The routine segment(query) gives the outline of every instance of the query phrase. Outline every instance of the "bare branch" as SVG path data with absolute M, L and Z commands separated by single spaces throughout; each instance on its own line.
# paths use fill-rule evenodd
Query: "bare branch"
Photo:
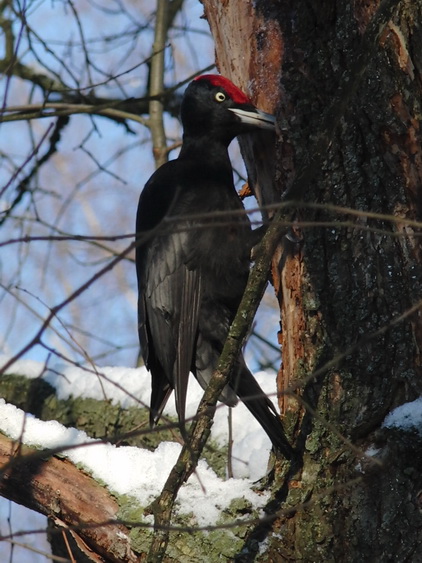
M 164 486 L 161 494 L 153 504 L 152 509 L 154 513 L 156 530 L 151 545 L 148 558 L 150 562 L 159 560 L 165 553 L 170 535 L 165 527 L 169 525 L 173 508 L 179 489 L 195 469 L 211 430 L 216 403 L 231 374 L 253 321 L 255 314 L 263 295 L 267 281 L 271 260 L 278 242 L 286 231 L 285 223 L 278 220 L 282 212 L 279 212 L 269 227 L 261 243 L 255 264 L 250 274 L 247 286 L 236 316 L 233 322 L 216 370 L 213 375 L 198 408 L 198 412 L 190 431 L 189 438 L 185 444 Z

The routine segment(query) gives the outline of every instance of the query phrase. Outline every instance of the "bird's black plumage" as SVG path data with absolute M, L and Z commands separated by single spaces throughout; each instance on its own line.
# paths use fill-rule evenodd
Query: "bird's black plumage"
M 163 165 L 150 178 L 141 194 L 138 208 L 136 229 L 139 242 L 136 255 L 139 294 L 138 311 L 139 338 L 145 362 L 152 375 L 151 424 L 157 422 L 171 392 L 175 390 L 177 408 L 180 424 L 184 424 L 186 395 L 189 373 L 193 373 L 202 387 L 206 387 L 214 370 L 245 288 L 249 271 L 251 250 L 255 238 L 248 219 L 244 214 L 238 213 L 223 221 L 214 214 L 219 211 L 241 211 L 243 207 L 235 190 L 227 148 L 234 137 L 257 128 L 273 128 L 272 117 L 256 109 L 244 94 L 225 78 L 205 74 L 193 81 L 186 90 L 182 104 L 181 115 L 184 132 L 182 149 L 178 158 Z M 228 405 L 234 407 L 239 396 L 266 431 L 276 449 L 290 459 L 292 450 L 285 437 L 281 422 L 272 404 L 264 394 L 240 356 L 235 375 L 219 398 Z

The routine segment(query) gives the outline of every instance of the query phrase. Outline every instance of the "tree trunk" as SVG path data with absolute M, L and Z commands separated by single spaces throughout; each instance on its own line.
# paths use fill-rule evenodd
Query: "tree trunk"
M 265 204 L 282 198 L 303 203 L 295 215 L 297 224 L 279 249 L 273 263 L 273 279 L 281 307 L 283 363 L 279 375 L 280 401 L 288 428 L 301 454 L 300 469 L 292 468 L 270 509 L 279 515 L 272 528 L 282 539 L 272 538 L 269 561 L 422 561 L 420 495 L 422 480 L 421 437 L 381 427 L 384 419 L 393 408 L 422 394 L 421 367 L 422 328 L 419 303 L 422 297 L 420 227 L 408 222 L 421 219 L 422 148 L 420 131 L 422 70 L 422 2 L 318 2 L 203 2 L 216 43 L 219 71 L 247 90 L 260 108 L 277 111 L 279 131 L 275 162 L 275 181 L 271 187 L 268 168 L 259 156 L 247 168 L 258 181 L 258 199 Z M 262 527 L 248 537 L 245 546 L 253 549 L 253 539 L 264 537 Z M 244 151 L 246 158 L 260 150 L 250 144 Z

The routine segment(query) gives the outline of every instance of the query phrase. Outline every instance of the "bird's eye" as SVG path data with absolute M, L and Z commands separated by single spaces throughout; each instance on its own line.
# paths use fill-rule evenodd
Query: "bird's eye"
M 226 97 L 224 93 L 220 91 L 215 94 L 215 100 L 220 103 L 224 101 L 225 101 Z

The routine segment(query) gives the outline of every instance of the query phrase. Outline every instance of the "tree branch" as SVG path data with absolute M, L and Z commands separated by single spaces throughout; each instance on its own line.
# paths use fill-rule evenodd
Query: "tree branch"
M 151 131 L 153 148 L 153 152 L 156 168 L 167 162 L 168 156 L 167 143 L 163 119 L 163 113 L 165 109 L 163 97 L 162 96 L 165 89 L 164 85 L 165 57 L 166 41 L 169 29 L 173 21 L 183 4 L 183 0 L 157 0 L 157 4 L 154 41 L 151 58 L 149 96 L 150 96 L 149 111 L 150 116 L 149 125 Z
M 259 247 L 255 264 L 250 274 L 247 286 L 236 316 L 233 322 L 216 370 L 213 375 L 198 408 L 197 415 L 192 425 L 189 437 L 182 450 L 176 464 L 173 468 L 164 486 L 162 493 L 153 504 L 151 508 L 154 514 L 155 533 L 149 552 L 148 559 L 151 563 L 161 560 L 165 553 L 169 539 L 169 528 L 172 511 L 179 489 L 192 473 L 196 466 L 211 430 L 216 403 L 229 378 L 240 353 L 251 326 L 266 286 L 271 261 L 275 248 L 286 231 L 286 224 L 284 218 L 285 210 L 279 210 L 269 227 Z
M 33 457 L 21 463 L 12 464 L 6 475 L 0 480 L 0 495 L 54 519 L 55 523 L 72 527 L 72 535 L 78 539 L 78 545 L 82 550 L 86 545 L 87 553 L 91 550 L 102 556 L 104 561 L 119 563 L 134 562 L 138 560 L 137 556 L 130 547 L 129 529 L 118 523 L 111 525 L 100 525 L 109 520 L 117 520 L 118 504 L 106 489 L 102 487 L 92 478 L 78 469 L 71 462 L 53 457 L 47 460 L 37 457 Z M 0 467 L 12 462 L 18 447 L 19 457 L 37 451 L 15 443 L 0 434 Z
M 157 5 L 155 29 L 154 43 L 153 45 L 150 70 L 150 84 L 149 93 L 151 98 L 157 96 L 164 91 L 164 66 L 165 44 L 168 28 L 168 12 L 169 4 L 168 0 L 157 0 Z M 149 122 L 152 138 L 153 152 L 156 168 L 167 162 L 166 138 L 163 120 L 163 104 L 161 100 L 157 99 L 151 99 L 149 106 L 149 110 L 150 118 Z

